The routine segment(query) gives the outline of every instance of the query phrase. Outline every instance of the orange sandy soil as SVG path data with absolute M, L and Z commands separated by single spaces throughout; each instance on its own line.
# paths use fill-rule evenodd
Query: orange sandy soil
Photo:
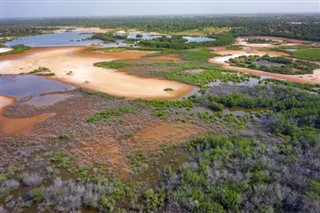
M 25 133 L 32 128 L 35 124 L 46 120 L 46 119 L 55 115 L 55 113 L 48 113 L 40 114 L 35 116 L 24 118 L 12 118 L 6 117 L 2 115 L 2 110 L 6 107 L 10 106 L 10 105 L 15 103 L 16 101 L 14 98 L 0 95 L 0 122 L 1 132 L 8 135 L 15 135 Z
M 113 172 L 119 175 L 124 179 L 130 172 L 131 165 L 128 161 L 129 154 L 142 150 L 148 155 L 157 151 L 167 144 L 180 144 L 205 131 L 196 125 L 185 123 L 174 123 L 163 121 L 157 122 L 147 123 L 142 131 L 135 132 L 133 136 L 120 142 L 111 136 L 98 136 L 96 141 L 86 143 L 86 145 L 72 150 L 72 152 L 77 153 L 78 157 L 77 162 L 82 163 L 94 162 L 98 158 L 100 162 L 104 162 L 105 166 L 113 168 Z
M 0 95 L 0 112 L 2 112 L 2 110 L 6 107 L 7 107 L 12 104 L 15 103 L 16 100 L 13 98 L 8 96 Z
M 312 84 L 320 84 L 320 70 L 318 69 L 314 70 L 313 74 L 297 75 L 287 75 L 275 73 L 268 72 L 257 70 L 239 67 L 232 66 L 225 62 L 231 58 L 238 57 L 242 55 L 259 55 L 261 56 L 267 54 L 271 56 L 288 56 L 289 54 L 283 52 L 269 51 L 263 51 L 261 48 L 266 46 L 259 44 L 252 47 L 251 45 L 249 50 L 228 50 L 224 47 L 212 48 L 213 52 L 218 54 L 222 56 L 217 56 L 208 60 L 210 61 L 208 62 L 220 65 L 225 68 L 245 73 L 249 73 L 271 77 L 294 82 Z M 254 37 L 257 38 L 272 38 L 270 37 Z M 296 40 L 288 39 L 287 40 L 295 41 Z M 250 47 L 245 45 L 245 47 Z M 301 42 L 303 41 L 298 41 Z
M 145 56 L 154 52 L 142 51 L 108 52 L 103 53 L 99 52 L 85 51 L 85 47 L 48 47 L 44 48 L 34 48 L 21 54 L 5 56 L 1 58 L 1 65 L 2 67 L 1 74 L 13 74 L 28 73 L 40 67 L 47 67 L 56 75 L 48 78 L 57 80 L 91 90 L 103 92 L 111 95 L 129 98 L 133 99 L 137 98 L 146 99 L 177 99 L 183 97 L 193 90 L 193 86 L 173 81 L 150 78 L 145 78 L 129 75 L 125 73 L 117 72 L 113 69 L 107 69 L 93 66 L 94 63 L 104 61 L 110 61 L 118 59 L 133 59 Z M 164 91 L 165 88 L 171 88 L 175 91 Z

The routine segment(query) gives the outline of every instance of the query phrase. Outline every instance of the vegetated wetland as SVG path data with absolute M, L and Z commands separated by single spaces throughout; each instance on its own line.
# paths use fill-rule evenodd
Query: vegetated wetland
M 303 17 L 303 24 L 291 26 L 291 22 L 301 21 L 299 16 L 289 16 L 285 19 L 269 16 L 253 20 L 245 17 L 204 18 L 191 17 L 159 18 L 147 18 L 82 19 L 60 19 L 44 22 L 30 19 L 31 28 L 22 22 L 3 23 L 3 46 L 12 44 L 12 50 L 1 53 L 1 99 L 0 188 L 0 212 L 242 212 L 317 212 L 320 199 L 319 159 L 320 135 L 319 63 L 317 52 L 320 28 L 310 26 L 319 24 L 317 17 L 309 16 Z M 262 26 L 267 26 L 264 31 L 258 31 Z M 31 36 L 24 39 L 18 37 Z

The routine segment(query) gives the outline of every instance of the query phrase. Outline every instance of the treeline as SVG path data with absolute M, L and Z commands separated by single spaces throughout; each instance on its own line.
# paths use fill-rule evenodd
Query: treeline
M 58 27 L 54 27 L 49 25 L 40 26 L 39 24 L 33 25 L 32 23 L 22 22 L 23 23 L 17 22 L 13 22 L 15 23 L 9 22 L 5 22 L 7 23 L 1 24 L 0 29 L 0 37 L 13 37 L 11 36 L 21 37 L 31 35 L 36 35 L 53 32 L 55 30 L 59 29 Z
M 262 39 L 256 38 L 258 39 L 253 38 L 251 39 L 247 39 L 246 42 L 252 44 L 262 44 L 269 43 L 273 43 L 273 40 L 267 39 Z
M 255 16 L 252 15 L 248 16 L 175 16 L 165 17 L 161 16 L 155 17 L 120 17 L 114 18 L 110 17 L 106 18 L 83 18 L 61 19 L 26 20 L 3 20 L 1 27 L 2 36 L 23 35 L 29 35 L 41 31 L 41 27 L 47 29 L 48 27 L 69 26 L 97 27 L 106 28 L 119 28 L 130 29 L 135 28 L 139 30 L 154 31 L 164 33 L 180 32 L 193 29 L 201 29 L 209 27 L 224 27 L 231 28 L 231 34 L 234 36 L 247 36 L 252 35 L 275 36 L 308 40 L 320 40 L 320 25 L 319 16 L 315 15 L 265 15 Z
M 188 49 L 201 47 L 214 46 L 218 46 L 229 45 L 235 42 L 235 40 L 233 36 L 229 34 L 225 34 L 216 37 L 216 40 L 212 41 L 194 42 L 187 42 L 187 39 L 185 39 L 181 36 L 177 36 L 175 35 L 170 37 L 166 36 L 161 36 L 163 37 L 156 38 L 149 40 L 142 40 L 137 44 L 143 47 L 155 48 L 159 48 L 180 49 Z
M 119 40 L 122 40 L 127 39 L 127 35 L 125 34 L 121 34 L 105 33 L 96 33 L 89 38 L 90 40 L 93 39 L 98 39 L 104 41 L 104 43 L 116 43 L 118 39 Z

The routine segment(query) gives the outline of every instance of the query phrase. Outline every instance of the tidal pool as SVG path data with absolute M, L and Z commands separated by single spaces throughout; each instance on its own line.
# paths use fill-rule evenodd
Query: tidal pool
M 75 87 L 53 80 L 49 80 L 44 77 L 40 76 L 28 75 L 19 75 L 17 76 L 0 76 L 0 83 L 1 87 L 0 94 L 2 95 L 11 96 L 20 99 L 22 98 L 38 96 L 42 94 L 57 92 L 62 91 L 66 91 L 74 89 Z

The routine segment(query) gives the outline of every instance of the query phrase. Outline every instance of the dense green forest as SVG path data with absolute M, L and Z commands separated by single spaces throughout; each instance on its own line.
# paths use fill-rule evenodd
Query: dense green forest
M 45 19 L 41 20 L 37 19 L 25 20 L 11 20 L 7 19 L 3 20 L 1 27 L 1 36 L 17 36 L 38 34 L 44 31 L 52 30 L 56 27 L 65 26 L 83 26 L 88 27 L 117 28 L 130 29 L 135 28 L 139 30 L 154 31 L 164 33 L 172 33 L 195 29 L 199 30 L 214 27 L 227 29 L 234 36 L 260 35 L 271 36 L 278 36 L 290 38 L 294 38 L 308 40 L 320 40 L 320 19 L 318 15 L 250 15 L 246 16 L 180 16 L 164 17 L 160 16 L 156 17 L 120 17 L 98 18 L 93 19 L 89 18 L 57 19 Z
M 225 35 L 218 35 L 215 41 L 194 42 L 187 42 L 187 39 L 185 39 L 181 36 L 175 36 L 175 35 L 170 37 L 164 36 L 157 38 L 156 38 L 149 40 L 143 40 L 138 43 L 138 45 L 142 47 L 154 48 L 158 49 L 159 48 L 179 49 L 177 50 L 183 49 L 187 49 L 203 47 L 210 46 L 216 46 L 229 45 L 235 42 L 235 40 L 232 35 L 228 34 L 223 34 Z

